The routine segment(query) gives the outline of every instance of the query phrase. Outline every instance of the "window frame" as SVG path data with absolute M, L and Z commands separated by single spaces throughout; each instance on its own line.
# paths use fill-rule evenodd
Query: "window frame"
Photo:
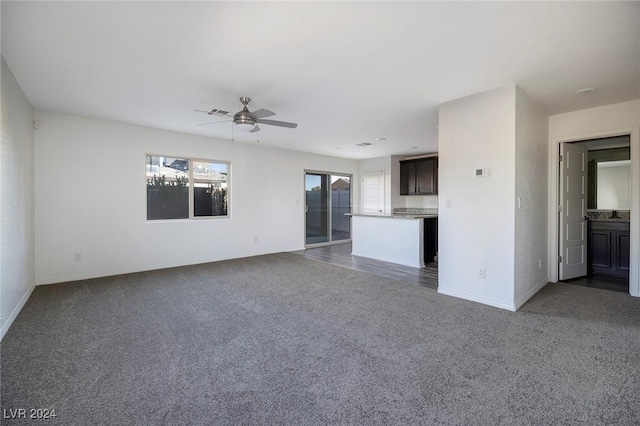
M 189 167 L 188 180 L 189 178 L 188 189 L 188 205 L 189 217 L 185 218 L 165 219 L 148 219 L 148 205 L 145 209 L 146 217 L 146 222 L 150 223 L 179 222 L 184 222 L 206 220 L 231 219 L 231 162 L 226 160 L 207 159 L 203 158 L 177 155 L 172 155 L 151 153 L 147 152 L 145 155 L 145 206 L 148 197 L 146 189 L 146 183 L 150 177 L 147 175 L 146 168 L 148 164 L 146 160 L 148 156 L 157 157 L 179 159 L 187 160 Z M 194 188 L 193 169 L 193 162 L 198 162 L 224 164 L 227 166 L 226 196 L 227 206 L 227 211 L 226 215 L 208 216 L 195 216 Z

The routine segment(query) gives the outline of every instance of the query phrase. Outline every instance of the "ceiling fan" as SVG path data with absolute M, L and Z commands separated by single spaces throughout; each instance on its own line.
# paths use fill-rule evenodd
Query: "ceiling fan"
M 208 111 L 202 110 L 194 110 L 194 111 L 206 113 L 211 116 L 222 117 L 228 117 L 232 120 L 227 120 L 204 123 L 198 125 L 206 125 L 232 121 L 239 128 L 243 130 L 247 130 L 253 133 L 261 130 L 258 124 L 272 125 L 275 126 L 291 128 L 296 128 L 298 124 L 289 122 L 273 120 L 267 120 L 264 118 L 276 115 L 276 113 L 266 109 L 260 109 L 252 112 L 248 110 L 247 104 L 252 100 L 248 97 L 239 97 L 240 101 L 243 105 L 243 109 L 235 114 L 231 114 L 227 111 L 214 108 Z

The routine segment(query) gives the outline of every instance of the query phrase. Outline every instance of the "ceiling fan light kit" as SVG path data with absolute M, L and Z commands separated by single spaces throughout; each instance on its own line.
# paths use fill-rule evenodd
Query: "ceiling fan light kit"
M 193 111 L 203 112 L 209 115 L 213 115 L 223 117 L 232 117 L 232 121 L 238 129 L 254 133 L 261 130 L 258 124 L 263 124 L 281 127 L 296 128 L 298 124 L 288 122 L 273 120 L 264 120 L 264 118 L 276 115 L 274 112 L 264 109 L 260 109 L 252 112 L 248 110 L 247 104 L 252 100 L 248 97 L 240 97 L 240 101 L 243 105 L 243 109 L 232 116 L 226 111 L 214 108 L 206 111 L 204 110 L 195 110 Z M 198 125 L 215 124 L 226 121 L 220 121 L 220 122 L 204 123 Z

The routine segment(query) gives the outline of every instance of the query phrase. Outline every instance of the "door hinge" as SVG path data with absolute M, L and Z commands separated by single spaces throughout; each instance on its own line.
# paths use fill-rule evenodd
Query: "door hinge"
M 563 207 L 562 205 L 558 205 L 558 212 L 562 212 L 563 211 Z
M 558 257 L 558 262 L 561 263 L 562 263 L 562 257 L 560 254 Z
M 563 155 L 560 155 L 559 157 L 559 161 L 562 162 L 563 160 Z

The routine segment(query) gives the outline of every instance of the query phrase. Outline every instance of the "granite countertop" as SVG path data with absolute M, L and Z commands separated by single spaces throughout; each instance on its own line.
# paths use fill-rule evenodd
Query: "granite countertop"
M 436 214 L 413 214 L 409 213 L 395 214 L 384 214 L 362 213 L 344 213 L 348 216 L 359 217 L 374 217 L 381 218 L 404 219 L 413 219 L 432 218 L 436 218 L 439 216 Z
M 630 222 L 630 210 L 587 210 L 587 216 L 589 221 L 608 222 Z M 611 217 L 612 215 L 617 217 Z
M 438 217 L 438 208 L 394 208 L 392 214 L 382 214 L 354 212 L 355 213 L 346 213 L 345 215 L 351 216 L 374 217 L 384 218 L 403 219 L 413 219 L 434 218 Z

